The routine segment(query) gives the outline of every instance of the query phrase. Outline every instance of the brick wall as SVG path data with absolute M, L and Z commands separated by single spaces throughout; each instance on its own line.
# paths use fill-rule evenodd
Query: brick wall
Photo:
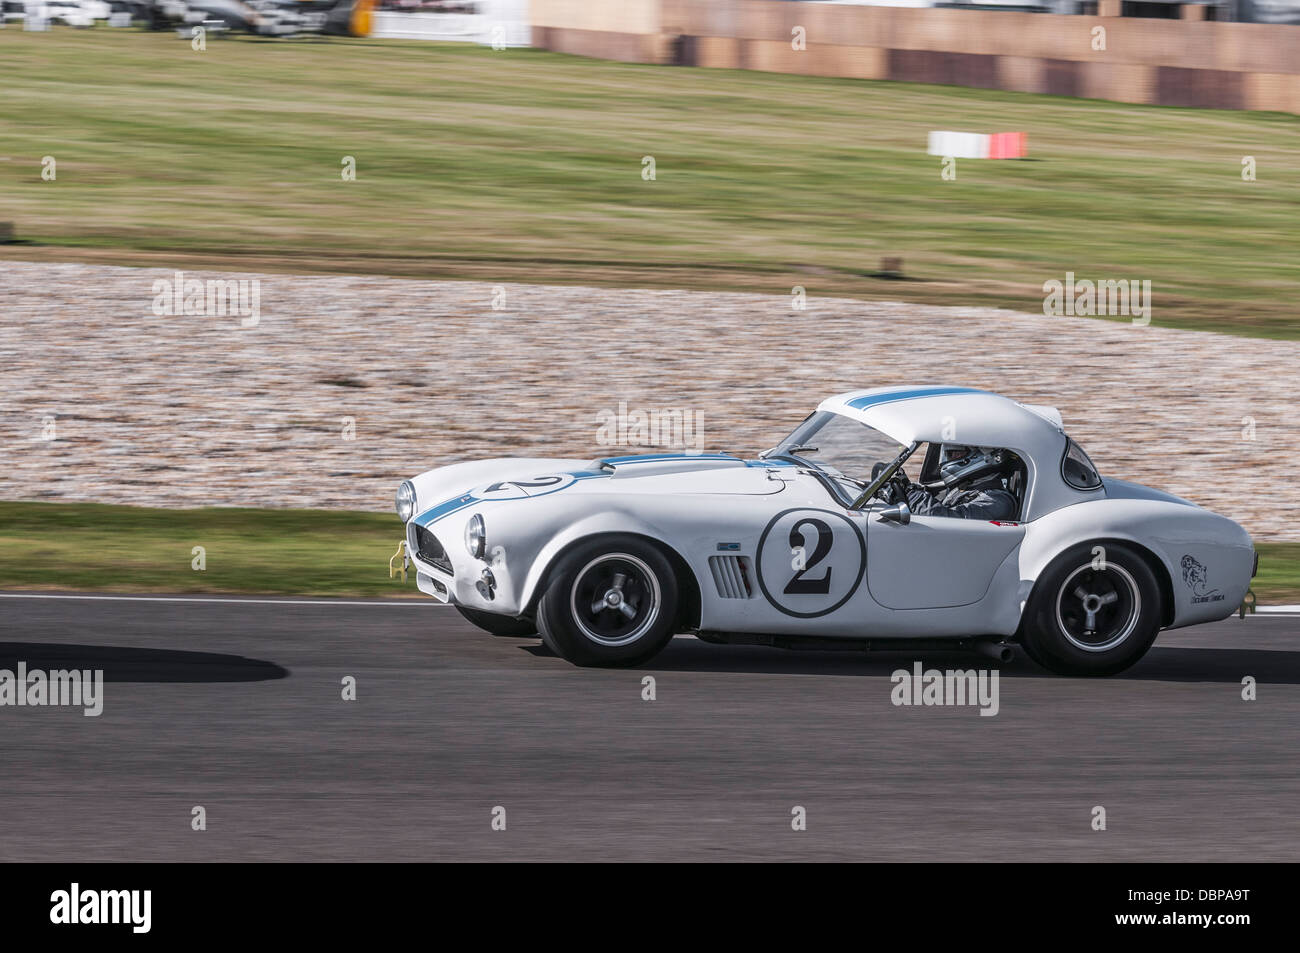
M 1167 105 L 1300 112 L 1300 26 L 1122 18 L 1117 16 L 1072 16 L 971 10 L 870 7 L 781 2 L 777 0 L 624 0 L 612 5 L 575 0 L 532 0 L 533 43 L 540 48 L 622 61 L 749 69 L 800 74 L 937 83 Z M 791 48 L 794 28 L 802 26 L 807 49 Z M 1104 29 L 1105 49 L 1095 49 L 1095 28 Z

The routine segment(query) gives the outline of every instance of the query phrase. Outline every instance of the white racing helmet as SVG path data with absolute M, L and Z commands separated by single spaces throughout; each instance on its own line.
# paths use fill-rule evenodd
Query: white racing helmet
M 972 447 L 961 445 L 943 445 L 944 462 L 939 467 L 940 478 L 945 489 L 961 484 L 967 484 L 999 475 L 1012 469 L 1015 464 L 1014 453 L 998 448 Z

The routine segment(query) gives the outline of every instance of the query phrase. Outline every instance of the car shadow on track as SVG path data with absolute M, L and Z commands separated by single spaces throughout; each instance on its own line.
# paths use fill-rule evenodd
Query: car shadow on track
M 1005 678 L 1063 678 L 1037 666 L 1018 649 L 1011 663 L 1001 664 L 975 653 L 947 652 L 879 652 L 865 653 L 792 650 L 754 646 L 715 645 L 693 639 L 676 638 L 658 656 L 642 667 L 647 671 L 668 671 L 741 674 L 778 674 L 888 677 L 901 668 L 910 671 L 915 661 L 920 661 L 925 669 L 995 669 Z M 1131 669 L 1109 678 L 1138 681 L 1239 683 L 1248 674 L 1265 684 L 1300 684 L 1300 652 L 1252 649 L 1165 647 L 1155 646 Z M 520 646 L 535 655 L 554 657 L 544 646 Z
M 19 662 L 25 663 L 27 671 L 80 670 L 102 670 L 106 682 L 181 683 L 242 682 L 282 679 L 289 675 L 289 670 L 273 662 L 220 653 L 52 643 L 0 642 L 0 669 L 16 672 Z

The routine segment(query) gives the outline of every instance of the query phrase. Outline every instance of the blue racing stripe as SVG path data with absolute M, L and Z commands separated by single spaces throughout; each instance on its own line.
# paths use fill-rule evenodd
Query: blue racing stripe
M 470 494 L 464 494 L 434 506 L 416 516 L 413 521 L 419 526 L 427 526 L 433 522 L 468 506 L 475 502 L 476 498 Z
M 733 455 L 723 453 L 701 454 L 676 453 L 634 455 L 604 458 L 598 461 L 602 465 L 615 465 L 645 462 L 653 462 L 695 459 L 702 460 L 724 460 L 737 459 Z
M 979 394 L 987 392 L 972 388 L 962 387 L 937 387 L 919 388 L 861 396 L 847 401 L 846 406 L 860 410 L 887 403 L 929 397 L 963 394 Z
M 474 496 L 473 493 L 464 493 L 428 508 L 413 518 L 415 525 L 426 527 L 442 518 L 476 503 L 510 502 L 537 497 L 513 497 L 502 499 L 486 499 Z M 587 479 L 611 477 L 611 473 L 599 471 L 567 471 L 566 475 L 574 477 L 575 482 Z M 563 490 L 568 486 L 558 488 Z

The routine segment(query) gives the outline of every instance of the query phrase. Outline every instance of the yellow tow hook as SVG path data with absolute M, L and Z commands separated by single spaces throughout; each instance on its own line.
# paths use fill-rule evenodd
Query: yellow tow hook
M 404 538 L 399 544 L 396 553 L 389 559 L 389 578 L 393 579 L 400 573 L 402 583 L 407 581 L 407 572 L 409 565 L 409 556 L 406 549 L 407 544 Z M 395 565 L 396 561 L 401 558 L 401 564 L 400 568 Z
M 1255 614 L 1256 610 L 1257 599 L 1252 589 L 1248 591 L 1240 606 L 1238 611 L 1240 619 L 1244 619 L 1247 613 Z

